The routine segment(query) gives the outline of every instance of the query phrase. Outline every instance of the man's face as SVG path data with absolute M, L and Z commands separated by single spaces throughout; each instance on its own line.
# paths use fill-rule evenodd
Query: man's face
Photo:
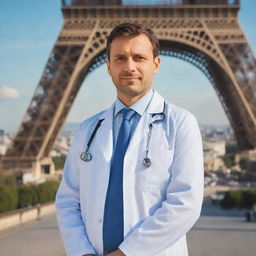
M 152 85 L 152 80 L 153 76 L 158 70 L 160 62 L 160 57 L 153 58 L 153 52 L 152 45 L 150 41 L 146 35 L 142 34 L 141 35 L 129 37 L 119 37 L 114 39 L 111 44 L 110 53 L 110 60 L 107 61 L 108 72 L 111 76 L 114 84 L 115 84 L 118 98 L 125 103 L 130 102 L 133 98 L 136 101 L 142 97 L 151 89 Z

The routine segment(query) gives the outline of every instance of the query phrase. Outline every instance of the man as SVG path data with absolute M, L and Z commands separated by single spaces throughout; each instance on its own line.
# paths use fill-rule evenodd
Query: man
M 190 112 L 171 103 L 165 102 L 161 96 L 152 89 L 152 77 L 158 71 L 160 63 L 158 41 L 152 30 L 135 23 L 125 23 L 115 27 L 108 38 L 107 47 L 107 68 L 116 88 L 117 98 L 113 105 L 108 109 L 97 114 L 81 123 L 66 161 L 62 181 L 56 196 L 57 217 L 62 237 L 67 254 L 71 256 L 94 255 L 116 256 L 120 255 L 135 256 L 184 256 L 188 255 L 186 240 L 186 235 L 200 215 L 203 193 L 203 160 L 201 136 L 196 119 Z

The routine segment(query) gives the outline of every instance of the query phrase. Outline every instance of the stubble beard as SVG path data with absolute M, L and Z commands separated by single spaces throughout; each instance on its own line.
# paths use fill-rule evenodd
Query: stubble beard
M 126 81 L 128 82 L 121 84 L 123 83 L 115 84 L 115 85 L 117 89 L 118 93 L 119 93 L 124 96 L 130 98 L 138 97 L 139 95 L 143 94 L 143 92 L 147 89 L 142 85 L 135 85 L 137 84 L 133 81 Z

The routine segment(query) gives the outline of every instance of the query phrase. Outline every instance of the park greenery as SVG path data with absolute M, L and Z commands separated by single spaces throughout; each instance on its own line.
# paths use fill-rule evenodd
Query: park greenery
M 227 168 L 231 168 L 234 164 L 234 156 L 226 155 L 225 155 L 221 157 L 223 158 L 222 159 L 224 163 Z
M 252 208 L 255 203 L 256 205 L 256 190 L 234 190 L 226 192 L 225 191 L 225 195 L 223 199 L 220 203 L 221 207 L 225 209 L 239 208 L 242 209 L 248 209 Z
M 1 213 L 21 208 L 35 205 L 55 200 L 55 196 L 60 182 L 52 180 L 53 181 L 47 181 L 43 183 L 35 185 L 35 184 L 17 186 L 13 185 L 0 184 L 0 213 Z
M 47 181 L 43 183 L 37 184 L 29 184 L 23 185 L 21 179 L 20 181 L 19 173 L 11 173 L 7 174 L 0 170 L 0 213 L 6 212 L 26 207 L 44 203 L 54 201 L 57 190 L 59 186 L 59 182 L 55 180 Z M 66 156 L 62 155 L 58 157 L 54 157 L 53 160 L 55 165 L 55 169 L 63 169 L 64 164 Z
M 55 170 L 63 169 L 64 168 L 64 164 L 66 159 L 66 156 L 62 154 L 62 155 L 54 157 L 53 156 L 53 161 L 55 168 Z

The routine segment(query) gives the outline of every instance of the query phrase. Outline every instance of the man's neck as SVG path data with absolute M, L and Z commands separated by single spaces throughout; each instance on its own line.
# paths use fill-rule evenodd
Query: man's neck
M 137 96 L 134 96 L 128 97 L 121 94 L 117 94 L 118 99 L 126 106 L 129 107 L 131 106 L 147 94 L 151 89 L 149 90 L 144 93 Z

